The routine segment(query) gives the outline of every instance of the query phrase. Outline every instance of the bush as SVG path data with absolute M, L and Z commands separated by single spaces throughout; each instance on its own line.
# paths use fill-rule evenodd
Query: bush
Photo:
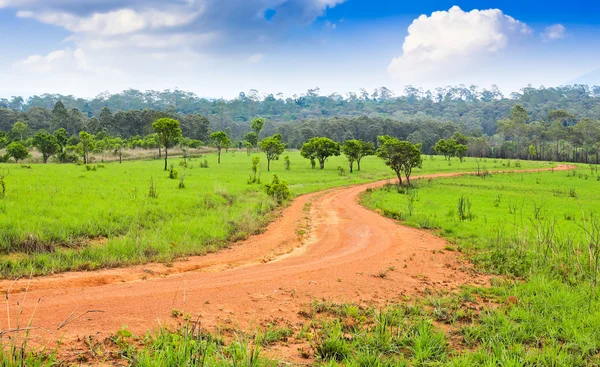
M 174 165 L 171 165 L 169 171 L 169 178 L 172 179 L 177 179 L 178 175 L 178 171 L 174 168 Z
M 200 168 L 208 168 L 208 162 L 205 158 L 203 161 L 203 162 L 200 163 Z
M 289 199 L 292 195 L 287 182 L 279 179 L 278 175 L 274 175 L 271 183 L 265 185 L 266 193 L 274 199 L 276 200 L 278 204 L 282 204 L 284 201 Z
M 284 159 L 284 166 L 285 170 L 290 170 L 290 165 L 291 165 L 289 156 L 285 156 Z
M 337 167 L 338 173 L 340 176 L 344 176 L 346 175 L 345 170 L 343 167 L 339 166 Z

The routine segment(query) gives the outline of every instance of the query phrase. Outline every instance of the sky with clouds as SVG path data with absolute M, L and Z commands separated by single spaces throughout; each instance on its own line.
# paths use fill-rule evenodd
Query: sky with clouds
M 320 87 L 322 94 L 349 92 L 385 86 L 399 94 L 407 84 L 428 88 L 460 84 L 488 87 L 495 83 L 505 92 L 515 91 L 528 84 L 554 86 L 572 82 L 600 84 L 600 6 L 600 2 L 572 0 L 568 2 L 549 0 L 543 3 L 532 0 L 463 1 L 425 0 L 408 2 L 400 0 L 32 0 L 0 0 L 0 96 L 58 93 L 92 97 L 102 92 L 118 92 L 127 88 L 160 90 L 177 88 L 194 92 L 200 96 L 233 98 L 241 91 L 256 89 L 263 93 L 301 94 L 309 88 Z

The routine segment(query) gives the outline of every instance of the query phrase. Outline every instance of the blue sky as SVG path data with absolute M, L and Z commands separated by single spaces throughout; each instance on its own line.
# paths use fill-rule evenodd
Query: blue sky
M 528 85 L 556 86 L 575 81 L 599 85 L 600 50 L 600 2 L 584 1 L 488 1 L 280 0 L 53 0 L 0 0 L 0 96 L 58 93 L 89 97 L 105 91 L 116 92 L 129 88 L 144 89 L 185 89 L 207 97 L 234 97 L 241 91 L 256 89 L 261 93 L 303 94 L 309 88 L 320 87 L 322 94 L 351 92 L 385 86 L 399 94 L 407 84 L 428 89 L 458 84 L 488 86 L 495 84 L 507 93 Z

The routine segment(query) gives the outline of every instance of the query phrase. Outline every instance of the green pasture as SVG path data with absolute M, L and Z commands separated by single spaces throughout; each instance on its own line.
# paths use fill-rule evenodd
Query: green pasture
M 216 154 L 189 159 L 185 169 L 179 156 L 170 160 L 178 172 L 178 179 L 170 179 L 161 160 L 143 160 L 120 163 L 99 163 L 89 166 L 60 164 L 28 165 L 2 164 L 0 169 L 5 175 L 5 195 L 0 201 L 0 273 L 4 278 L 26 274 L 46 274 L 60 271 L 93 269 L 156 261 L 168 262 L 181 257 L 213 251 L 261 230 L 271 220 L 276 203 L 264 193 L 264 184 L 270 182 L 274 173 L 287 181 L 293 194 L 298 195 L 333 187 L 394 178 L 393 172 L 376 157 L 366 157 L 362 163 L 362 171 L 349 174 L 344 157 L 331 157 L 323 170 L 312 169 L 308 160 L 302 158 L 298 152 L 285 152 L 290 156 L 291 170 L 284 170 L 283 160 L 273 162 L 271 172 L 266 172 L 266 158 L 261 154 L 261 184 L 247 184 L 252 158 L 244 151 L 231 151 L 223 154 L 222 163 L 218 166 Z M 439 157 L 426 157 L 422 169 L 415 170 L 414 174 L 457 171 L 472 171 L 478 169 L 475 160 L 469 159 L 462 163 L 455 159 L 450 163 Z M 488 170 L 551 167 L 548 163 L 532 162 L 487 161 L 478 164 Z M 157 198 L 148 197 L 152 180 Z M 209 168 L 200 168 L 205 159 Z M 185 188 L 178 188 L 182 177 Z M 342 174 L 337 167 L 345 167 Z
M 414 227 L 430 229 L 453 242 L 444 251 L 460 250 L 476 263 L 478 270 L 503 276 L 493 281 L 491 288 L 466 288 L 458 295 L 437 295 L 414 301 L 420 308 L 419 317 L 446 326 L 437 330 L 446 330 L 435 345 L 441 351 L 431 365 L 474 366 L 594 366 L 600 364 L 600 292 L 598 286 L 600 265 L 600 175 L 595 167 L 581 165 L 574 171 L 493 174 L 485 177 L 469 176 L 419 181 L 414 189 L 399 189 L 390 186 L 363 194 L 362 204 Z M 357 353 L 356 359 L 365 353 Z

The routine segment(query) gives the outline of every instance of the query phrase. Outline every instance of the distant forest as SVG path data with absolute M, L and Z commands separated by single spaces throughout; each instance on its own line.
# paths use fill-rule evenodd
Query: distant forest
M 250 121 L 259 115 L 267 121 L 260 137 L 281 133 L 288 147 L 297 148 L 314 136 L 327 136 L 339 142 L 350 139 L 360 139 L 377 143 L 377 136 L 388 135 L 423 144 L 423 153 L 432 154 L 437 140 L 450 138 L 456 131 L 470 137 L 469 155 L 584 161 L 597 160 L 600 137 L 600 86 L 573 85 L 553 88 L 534 88 L 529 86 L 506 97 L 495 87 L 484 89 L 463 86 L 440 88 L 430 91 L 409 87 L 398 97 L 385 87 L 369 92 L 365 90 L 343 96 L 336 94 L 321 96 L 318 88 L 309 90 L 302 95 L 284 98 L 281 94 L 262 96 L 254 89 L 231 100 L 201 98 L 192 93 L 179 90 L 169 90 L 161 92 L 129 90 L 116 94 L 102 94 L 92 99 L 50 94 L 21 98 L 0 99 L 0 130 L 5 132 L 8 140 L 17 138 L 13 129 L 15 123 L 20 120 L 28 126 L 27 137 L 40 130 L 54 131 L 62 127 L 74 136 L 83 130 L 95 135 L 101 132 L 126 139 L 139 138 L 153 133 L 151 123 L 161 117 L 172 117 L 180 120 L 184 136 L 207 142 L 210 131 L 224 130 L 234 142 L 241 142 L 250 128 Z

